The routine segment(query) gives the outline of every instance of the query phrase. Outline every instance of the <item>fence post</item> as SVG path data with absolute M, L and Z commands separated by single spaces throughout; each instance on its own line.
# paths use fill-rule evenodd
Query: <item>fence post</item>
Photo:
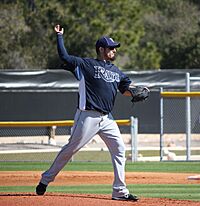
M 163 131 L 164 133 L 163 124 L 163 117 L 164 119 L 163 114 L 163 98 L 161 95 L 160 100 L 160 161 L 164 160 L 163 159 Z M 163 92 L 163 88 L 161 86 L 160 91 L 161 94 Z
M 190 146 L 191 136 L 191 110 L 190 101 L 190 97 L 188 97 L 190 96 L 186 97 L 186 160 L 189 161 L 190 159 L 191 150 Z M 186 73 L 186 92 L 190 92 L 190 73 Z
M 56 130 L 57 126 L 53 125 L 55 126 L 50 127 L 49 141 L 48 139 L 48 141 L 50 145 L 56 145 L 55 134 L 56 136 Z
M 133 117 L 132 115 L 130 119 L 131 119 L 131 153 L 132 151 L 131 160 L 132 162 L 136 162 L 137 160 L 138 153 L 137 148 L 137 142 L 138 126 L 138 119 Z

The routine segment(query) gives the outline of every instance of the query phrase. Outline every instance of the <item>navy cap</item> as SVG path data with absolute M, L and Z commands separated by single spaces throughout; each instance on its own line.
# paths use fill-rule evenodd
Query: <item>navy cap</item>
M 120 47 L 120 43 L 118 42 L 116 42 L 111 38 L 107 36 L 105 36 L 101 37 L 101 38 L 97 40 L 96 44 L 96 48 L 102 47 L 105 48 L 110 48 L 108 47 L 113 48 Z

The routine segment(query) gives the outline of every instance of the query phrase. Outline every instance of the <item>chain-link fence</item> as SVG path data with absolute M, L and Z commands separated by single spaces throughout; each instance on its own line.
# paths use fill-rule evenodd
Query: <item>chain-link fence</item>
M 56 154 L 60 149 L 64 143 L 64 141 L 67 141 L 67 134 L 69 134 L 69 127 L 61 127 L 56 130 L 56 135 L 52 136 L 52 127 L 26 127 L 20 126 L 19 128 L 16 124 L 16 127 L 0 127 L 0 160 L 3 161 L 52 161 Z
M 5 127 L 2 121 L 0 127 L 0 161 L 42 161 L 40 162 L 49 161 L 53 161 L 56 156 L 63 146 L 68 143 L 70 136 L 71 129 L 72 123 L 67 126 L 31 126 L 23 126 L 23 124 L 30 123 L 27 122 L 17 125 L 19 123 L 15 122 L 16 126 L 9 126 L 9 122 Z M 76 154 L 72 157 L 72 161 L 100 161 L 105 162 L 110 161 L 110 155 L 108 150 L 105 144 L 100 137 L 97 135 L 86 145 Z M 126 146 L 127 151 L 126 155 L 127 159 L 131 161 L 131 154 L 132 156 L 131 147 L 131 129 L 129 134 L 122 134 L 123 139 Z M 122 132 L 125 127 L 130 127 L 132 121 L 128 120 L 118 120 L 121 122 L 117 124 Z
M 172 98 L 169 93 L 169 95 L 161 97 L 161 156 L 161 160 L 200 160 L 200 96 L 196 95 L 191 95 L 190 100 L 190 111 L 191 115 L 188 121 L 188 114 L 187 95 L 185 92 L 185 98 L 183 94 L 179 95 L 177 91 L 177 94 L 173 96 L 171 91 Z M 188 128 L 191 128 L 190 132 L 188 135 Z

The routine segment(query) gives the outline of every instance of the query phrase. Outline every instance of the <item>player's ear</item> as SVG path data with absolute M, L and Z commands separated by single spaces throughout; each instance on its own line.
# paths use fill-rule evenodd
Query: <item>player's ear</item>
M 105 50 L 104 49 L 103 47 L 100 47 L 99 50 L 101 53 Z

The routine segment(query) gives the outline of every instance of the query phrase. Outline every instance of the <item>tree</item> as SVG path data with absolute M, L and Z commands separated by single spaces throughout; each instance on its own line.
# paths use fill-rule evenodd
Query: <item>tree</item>
M 64 37 L 66 46 L 71 54 L 82 56 L 96 56 L 94 45 L 96 40 L 103 35 L 109 35 L 121 42 L 122 46 L 119 51 L 119 55 L 117 63 L 120 67 L 127 69 L 145 69 L 149 64 L 153 68 L 157 68 L 159 63 L 155 60 L 158 55 L 154 43 L 151 42 L 141 45 L 140 40 L 144 34 L 144 28 L 141 22 L 140 17 L 144 11 L 138 1 L 122 0 L 118 1 L 110 0 L 93 1 L 87 0 L 81 0 L 75 1 L 71 0 L 33 1 L 21 1 L 17 0 L 12 3 L 11 2 L 1 3 L 4 9 L 1 9 L 7 19 L 2 23 L 6 25 L 9 18 L 13 15 L 16 20 L 13 24 L 18 25 L 21 21 L 21 26 L 14 31 L 15 35 L 18 41 L 13 40 L 10 36 L 15 25 L 10 24 L 6 31 L 7 36 L 4 35 L 1 43 L 9 45 L 3 45 L 4 51 L 6 55 L 2 56 L 3 62 L 1 68 L 41 69 L 59 67 L 58 59 L 56 51 L 56 42 L 53 27 L 59 22 L 65 29 L 65 33 Z M 11 10 L 14 6 L 15 10 Z
M 6 3 L 1 5 L 0 14 L 1 17 L 0 22 L 1 35 L 0 42 L 0 57 L 1 59 L 0 68 L 5 69 L 3 68 L 12 69 L 18 69 L 22 67 L 27 68 L 25 61 L 26 58 L 23 53 L 23 48 L 21 47 L 21 43 L 23 40 L 23 35 L 29 30 L 28 26 L 26 26 L 25 20 L 22 14 L 23 12 L 21 8 L 18 4 L 14 3 Z
M 5 0 L 0 2 L 0 12 L 1 18 L 0 23 L 1 37 L 0 41 L 1 51 L 0 55 L 1 60 L 0 69 L 37 69 L 60 68 L 60 63 L 57 53 L 54 26 L 59 23 L 65 28 L 65 32 L 64 36 L 65 44 L 70 54 L 86 57 L 87 56 L 96 57 L 94 44 L 98 38 L 103 35 L 107 35 L 113 37 L 116 41 L 120 41 L 122 46 L 118 49 L 118 57 L 116 63 L 120 68 L 128 70 L 138 70 L 168 68 L 194 68 L 200 67 L 199 56 L 200 52 L 199 43 L 200 30 L 199 25 L 199 6 L 198 1 L 192 0 L 176 1 L 178 0 L 143 0 L 139 1 L 135 0 L 97 0 L 93 1 L 89 0 L 53 0 L 49 1 L 33 0 Z
M 200 53 L 199 43 L 200 39 L 200 33 L 199 20 L 200 12 L 198 8 L 193 4 L 188 1 L 164 0 L 160 1 L 158 0 L 146 1 L 146 0 L 142 2 L 149 5 L 149 9 L 144 18 L 144 22 L 146 34 L 144 37 L 143 41 L 151 41 L 155 43 L 158 49 L 158 51 L 162 56 L 161 65 L 161 69 L 185 69 L 200 68 L 200 61 L 199 57 Z

